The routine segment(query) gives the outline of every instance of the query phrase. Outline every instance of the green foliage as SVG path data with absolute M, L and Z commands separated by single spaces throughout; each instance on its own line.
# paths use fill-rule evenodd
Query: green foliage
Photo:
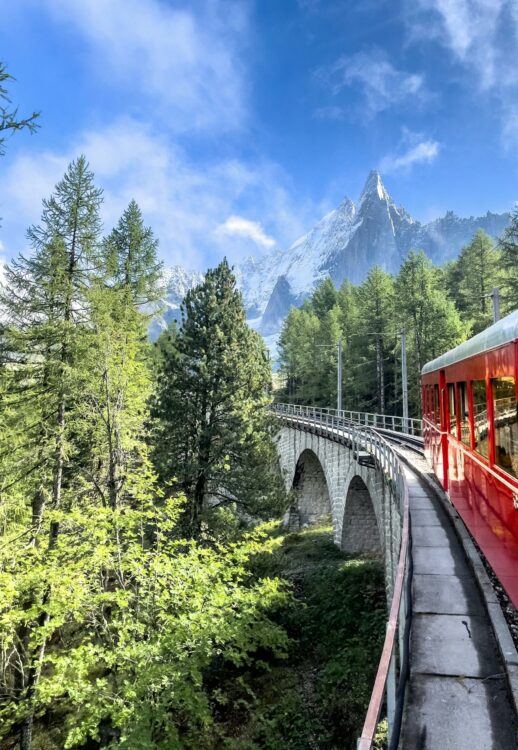
M 457 260 L 450 264 L 446 272 L 450 293 L 462 318 L 470 324 L 472 333 L 477 333 L 493 323 L 493 310 L 490 295 L 494 287 L 499 287 L 499 275 L 500 255 L 494 248 L 492 240 L 480 229 L 468 245 L 463 248 Z
M 130 290 L 133 302 L 138 305 L 154 303 L 161 299 L 163 291 L 160 285 L 162 265 L 157 259 L 158 240 L 154 238 L 151 228 L 144 226 L 142 214 L 137 203 L 132 199 L 116 226 L 105 240 L 102 249 L 102 263 L 108 283 L 115 287 Z
M 276 619 L 286 628 L 291 640 L 287 663 L 271 663 L 271 671 L 254 682 L 254 710 L 247 720 L 232 713 L 222 714 L 226 735 L 235 734 L 234 741 L 227 739 L 221 746 L 230 750 L 275 750 L 281 747 L 291 750 L 305 750 L 309 747 L 317 747 L 321 750 L 353 750 L 360 733 L 371 692 L 383 641 L 386 610 L 382 565 L 374 559 L 348 559 L 335 546 L 329 528 L 312 528 L 296 534 L 274 533 L 275 548 L 269 553 L 257 555 L 253 560 L 254 571 L 258 576 L 271 575 L 286 579 L 293 588 L 296 597 L 277 612 Z
M 272 437 L 275 427 L 265 408 L 270 400 L 271 378 L 270 366 L 261 337 L 247 326 L 240 293 L 236 290 L 236 282 L 228 263 L 224 260 L 217 268 L 208 272 L 203 283 L 188 293 L 182 307 L 182 328 L 165 334 L 157 343 L 160 353 L 157 377 L 157 393 L 154 403 L 153 455 L 160 479 L 173 492 L 180 490 L 187 498 L 183 522 L 186 533 L 197 538 L 210 530 L 211 519 L 221 507 L 235 507 L 242 517 L 271 517 L 279 514 L 285 500 Z
M 418 415 L 420 411 L 420 372 L 425 363 L 441 354 L 459 343 L 467 337 L 469 330 L 468 326 L 462 323 L 453 303 L 447 297 L 440 285 L 440 279 L 427 256 L 422 252 L 411 252 L 401 267 L 395 286 L 400 324 L 406 329 L 408 346 L 409 398 L 411 414 Z
M 8 137 L 16 132 L 23 130 L 27 130 L 32 133 L 39 127 L 37 120 L 39 117 L 39 112 L 33 112 L 28 118 L 19 118 L 17 108 L 11 108 L 11 100 L 5 84 L 15 82 L 13 76 L 8 73 L 5 63 L 0 62 L 0 156 L 5 154 L 5 144 Z
M 512 215 L 511 222 L 505 231 L 499 243 L 499 247 L 501 254 L 502 284 L 502 305 L 504 314 L 509 313 L 518 308 L 518 209 L 515 209 Z
M 396 396 L 391 387 L 393 381 L 395 329 L 395 295 L 393 278 L 378 267 L 373 267 L 357 293 L 357 323 L 361 320 L 361 328 L 357 327 L 350 339 L 351 350 L 357 353 L 357 377 L 361 367 L 363 374 L 362 378 L 355 377 L 349 383 L 354 387 L 357 381 L 356 397 L 368 406 L 367 410 L 385 414 L 387 402 L 393 402 Z
M 280 336 L 279 345 L 280 357 L 286 382 L 285 391 L 289 399 L 296 399 L 301 403 L 320 405 L 328 405 L 328 398 L 336 398 L 336 376 L 337 346 L 340 335 L 340 322 L 342 313 L 338 305 L 338 295 L 329 279 L 322 282 L 315 291 L 314 296 L 303 305 L 301 309 L 291 308 Z
M 280 338 L 280 362 L 284 385 L 277 397 L 291 401 L 334 407 L 336 403 L 336 386 L 337 372 L 336 343 L 340 337 L 343 343 L 343 408 L 362 411 L 401 414 L 401 360 L 400 335 L 403 328 L 407 333 L 410 410 L 415 417 L 420 413 L 419 379 L 421 367 L 427 361 L 460 342 L 468 330 L 443 288 L 443 274 L 433 267 L 424 253 L 410 252 L 395 278 L 376 267 L 371 269 L 364 283 L 355 288 L 347 281 L 333 296 L 329 288 L 331 281 L 323 282 L 299 311 L 292 308 L 284 324 Z
M 218 736 L 217 710 L 231 699 L 215 682 L 220 670 L 265 670 L 268 661 L 284 658 L 289 643 L 286 631 L 270 616 L 288 601 L 284 585 L 273 577 L 260 578 L 249 571 L 248 559 L 271 548 L 271 542 L 260 529 L 237 539 L 237 527 L 220 511 L 220 541 L 204 547 L 182 537 L 180 524 L 190 500 L 177 492 L 165 496 L 149 461 L 149 402 L 154 388 L 151 349 L 146 337 L 148 317 L 142 308 L 160 297 L 156 242 L 133 201 L 114 231 L 102 242 L 98 212 L 101 196 L 83 157 L 72 163 L 43 208 L 42 222 L 28 231 L 34 253 L 11 263 L 1 301 L 7 323 L 1 341 L 0 392 L 2 396 L 0 474 L 2 541 L 0 548 L 0 740 L 18 741 L 21 750 L 39 747 L 213 748 Z M 222 361 L 211 371 L 209 350 L 200 365 L 202 382 L 209 371 L 221 379 L 228 369 L 239 376 L 224 393 L 231 408 L 223 437 L 227 443 L 216 464 L 221 473 L 215 486 L 236 490 L 246 479 L 251 493 L 264 502 L 275 495 L 262 483 L 272 459 L 271 426 L 263 408 L 268 396 L 267 364 L 260 340 L 246 326 L 227 266 L 222 285 L 213 284 L 205 300 L 216 316 L 185 327 L 188 333 L 205 330 L 207 347 L 213 336 Z M 177 354 L 175 330 L 161 342 L 159 364 Z M 234 316 L 220 321 L 213 298 L 219 296 L 220 310 L 229 305 Z M 243 697 L 251 691 L 238 675 Z M 184 409 L 180 405 L 175 418 L 182 419 Z
M 216 664 L 223 663 L 239 669 L 251 664 L 260 649 L 264 660 L 282 658 L 289 643 L 284 629 L 270 619 L 269 611 L 285 604 L 287 598 L 279 581 L 271 578 L 253 579 L 246 564 L 251 555 L 266 553 L 270 544 L 261 530 L 247 536 L 240 543 L 208 549 L 173 539 L 179 511 L 179 501 L 166 501 L 159 510 L 149 499 L 116 510 L 87 506 L 60 515 L 61 532 L 51 560 L 37 548 L 31 548 L 28 560 L 24 543 L 10 538 L 9 555 L 3 554 L 1 583 L 4 594 L 0 622 L 0 640 L 15 643 L 21 627 L 31 631 L 34 646 L 59 629 L 59 647 L 47 648 L 33 702 L 37 715 L 66 708 L 62 725 L 63 748 L 82 747 L 87 739 L 111 738 L 117 746 L 132 748 L 213 748 L 214 726 L 212 700 L 224 701 L 222 690 L 215 695 L 204 684 Z M 6 735 L 28 708 L 25 699 L 8 701 L 1 710 L 2 736 Z M 48 633 L 34 627 L 43 610 L 50 615 Z M 50 586 L 53 595 L 44 602 L 45 589 Z

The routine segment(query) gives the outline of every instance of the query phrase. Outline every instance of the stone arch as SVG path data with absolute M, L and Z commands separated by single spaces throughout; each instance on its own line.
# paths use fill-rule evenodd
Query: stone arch
M 289 516 L 289 526 L 297 527 L 325 522 L 330 519 L 332 510 L 329 488 L 325 473 L 318 456 L 311 449 L 305 448 L 299 456 L 296 466 L 292 486 L 294 494 L 294 501 Z
M 346 497 L 342 532 L 341 549 L 348 554 L 371 554 L 382 555 L 382 545 L 381 536 L 372 499 L 369 490 L 361 476 L 355 475 L 349 484 Z

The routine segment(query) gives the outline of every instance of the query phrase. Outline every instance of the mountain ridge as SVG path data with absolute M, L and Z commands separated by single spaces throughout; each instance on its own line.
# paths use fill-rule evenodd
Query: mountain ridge
M 306 233 L 285 250 L 276 249 L 261 258 L 250 257 L 235 268 L 237 281 L 242 293 L 249 323 L 274 344 L 283 321 L 291 306 L 299 306 L 322 279 L 329 277 L 337 287 L 346 279 L 355 284 L 362 283 L 372 265 L 380 265 L 386 272 L 396 273 L 410 249 L 422 249 L 436 265 L 455 258 L 480 227 L 494 238 L 498 237 L 509 223 L 510 213 L 496 214 L 489 211 L 482 217 L 459 217 L 452 211 L 428 223 L 417 221 L 401 206 L 397 206 L 385 187 L 378 170 L 371 170 L 356 203 L 346 196 L 335 209 L 329 212 Z M 189 287 L 197 283 L 204 277 L 200 272 L 189 272 L 177 265 L 170 274 L 166 298 L 167 310 L 164 323 L 178 316 L 181 299 Z

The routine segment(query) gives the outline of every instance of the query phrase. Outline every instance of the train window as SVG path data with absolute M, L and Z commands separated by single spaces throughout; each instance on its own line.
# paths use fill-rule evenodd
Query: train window
M 434 420 L 437 425 L 440 425 L 440 405 L 439 388 L 436 383 L 433 387 L 433 406 Z
M 512 376 L 492 379 L 494 412 L 495 448 L 495 463 L 511 475 L 518 477 L 518 417 L 515 382 Z
M 463 443 L 469 446 L 470 444 L 470 434 L 469 409 L 469 404 L 467 384 L 463 382 L 457 384 L 457 395 L 458 411 L 460 419 L 460 438 Z
M 448 400 L 449 422 L 449 432 L 457 438 L 457 426 L 456 407 L 455 388 L 455 384 L 448 384 Z
M 489 425 L 487 415 L 486 384 L 484 380 L 472 381 L 473 407 L 474 435 L 475 441 L 475 450 L 486 458 L 489 458 L 489 445 L 488 441 Z

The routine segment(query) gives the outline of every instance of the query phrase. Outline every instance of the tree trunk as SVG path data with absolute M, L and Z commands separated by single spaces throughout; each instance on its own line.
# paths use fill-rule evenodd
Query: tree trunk
M 43 660 L 46 648 L 46 643 L 44 639 L 35 657 L 34 662 L 30 663 L 25 697 L 28 702 L 28 713 L 23 721 L 20 733 L 20 750 L 31 750 L 34 718 L 34 709 L 33 700 L 39 680 Z M 60 507 L 63 475 L 64 455 L 65 407 L 65 396 L 63 379 L 61 380 L 56 424 L 57 428 L 57 437 L 54 455 L 54 464 L 52 494 L 52 508 L 56 510 Z M 74 225 L 68 272 L 70 286 L 66 294 L 63 319 L 66 325 L 71 319 L 72 315 L 73 278 L 76 264 L 76 248 L 75 248 L 77 225 Z M 57 541 L 59 533 L 59 521 L 51 521 L 48 544 L 48 552 L 53 549 Z M 62 368 L 69 360 L 68 332 L 65 326 L 61 350 L 60 363 Z M 40 616 L 38 626 L 42 627 L 49 621 L 50 617 L 44 610 Z M 50 596 L 50 591 L 47 587 L 42 604 L 44 608 Z

